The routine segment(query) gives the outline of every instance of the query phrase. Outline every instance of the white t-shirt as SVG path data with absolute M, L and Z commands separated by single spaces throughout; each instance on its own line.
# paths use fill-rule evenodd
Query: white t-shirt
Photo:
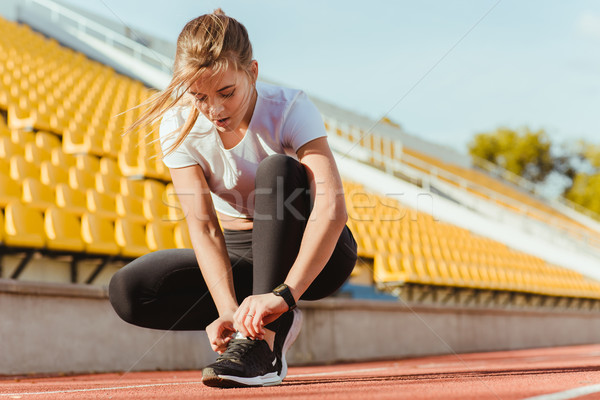
M 201 166 L 210 189 L 215 209 L 223 214 L 235 217 L 252 219 L 254 212 L 254 184 L 258 163 L 271 154 L 286 154 L 297 159 L 296 152 L 300 147 L 310 141 L 327 135 L 320 112 L 302 91 L 257 82 L 256 86 L 258 95 L 254 111 L 245 136 L 236 146 L 230 149 L 225 149 L 215 126 L 201 114 L 185 140 L 172 152 L 162 159 L 168 168 L 179 168 L 197 164 Z M 189 107 L 179 106 L 167 111 L 162 119 L 160 129 L 160 137 L 163 153 L 175 142 L 177 134 L 171 134 L 184 124 L 190 111 Z

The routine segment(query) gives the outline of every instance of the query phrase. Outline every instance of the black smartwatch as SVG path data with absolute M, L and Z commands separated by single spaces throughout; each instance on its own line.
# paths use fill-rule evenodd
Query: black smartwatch
M 289 311 L 293 310 L 297 306 L 294 298 L 289 288 L 286 284 L 281 284 L 275 288 L 272 292 L 274 294 L 283 298 L 288 305 L 289 307 Z

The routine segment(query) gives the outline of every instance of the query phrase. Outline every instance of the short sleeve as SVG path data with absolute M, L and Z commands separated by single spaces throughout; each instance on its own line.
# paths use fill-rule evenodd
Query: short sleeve
M 175 142 L 177 138 L 176 130 L 177 130 L 185 123 L 185 119 L 181 111 L 177 108 L 171 108 L 166 112 L 161 121 L 159 132 L 161 147 L 163 154 L 163 161 L 166 166 L 170 168 L 180 168 L 192 165 L 198 164 L 196 160 L 190 155 L 182 144 L 168 154 L 166 154 L 169 149 Z
M 282 128 L 282 141 L 284 146 L 292 148 L 296 153 L 300 147 L 309 142 L 320 137 L 326 137 L 327 135 L 322 117 L 319 111 L 304 92 L 300 92 L 294 102 L 291 106 L 284 121 Z

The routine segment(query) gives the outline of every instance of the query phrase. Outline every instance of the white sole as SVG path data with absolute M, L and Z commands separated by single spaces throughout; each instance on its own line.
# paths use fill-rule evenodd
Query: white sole
M 286 358 L 286 353 L 295 341 L 300 333 L 302 327 L 303 319 L 302 312 L 296 307 L 293 311 L 293 320 L 291 326 L 285 341 L 282 348 L 282 369 L 280 375 L 280 379 L 282 380 L 286 377 L 288 368 Z
M 250 386 L 268 386 L 277 385 L 281 383 L 282 379 L 276 372 L 272 372 L 262 376 L 248 378 L 246 377 L 231 376 L 225 375 L 216 375 L 221 379 L 236 382 L 243 385 Z

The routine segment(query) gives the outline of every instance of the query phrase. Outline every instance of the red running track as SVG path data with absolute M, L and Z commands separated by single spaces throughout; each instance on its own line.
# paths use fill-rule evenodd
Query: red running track
M 536 400 L 600 399 L 600 345 L 581 346 L 427 357 L 392 361 L 305 367 L 290 367 L 287 379 L 279 386 L 263 388 L 224 389 L 204 387 L 201 383 L 200 371 L 140 372 L 121 374 L 101 374 L 32 378 L 0 377 L 0 400 L 11 399 L 51 400 L 64 399 L 239 399 L 321 398 L 326 399 L 454 399 L 459 400 L 480 399 L 526 399 L 537 396 Z

